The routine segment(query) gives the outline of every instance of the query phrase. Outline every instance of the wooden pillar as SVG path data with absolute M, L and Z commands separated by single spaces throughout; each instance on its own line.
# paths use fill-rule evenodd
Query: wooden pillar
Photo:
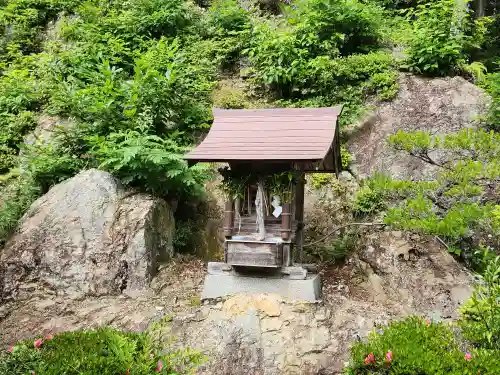
M 233 202 L 232 200 L 228 200 L 225 204 L 224 221 L 224 235 L 226 239 L 231 239 L 233 234 L 234 220 Z
M 304 207 L 305 185 L 305 177 L 302 173 L 298 178 L 295 191 L 295 220 L 297 220 L 297 230 L 295 238 L 295 247 L 296 249 L 295 260 L 297 260 L 301 263 L 303 262 L 303 258 L 304 226 L 303 219 L 304 221 Z
M 287 202 L 282 204 L 281 223 L 281 237 L 284 241 L 288 241 L 290 240 L 292 223 L 291 203 Z

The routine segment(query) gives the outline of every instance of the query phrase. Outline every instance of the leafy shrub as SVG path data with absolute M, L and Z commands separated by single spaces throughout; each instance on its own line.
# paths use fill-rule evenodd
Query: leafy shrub
M 326 97 L 323 101 L 337 102 L 341 99 L 345 99 L 346 95 L 334 94 L 343 89 L 337 86 L 356 83 L 370 77 L 371 70 L 375 68 L 375 73 L 387 70 L 387 64 L 380 64 L 376 59 L 382 55 L 370 54 L 366 61 L 361 61 L 364 55 L 377 47 L 381 9 L 368 3 L 362 3 L 355 1 L 345 1 L 335 2 L 323 0 L 313 0 L 294 3 L 293 7 L 287 8 L 287 17 L 283 24 L 273 25 L 263 21 L 254 27 L 250 48 L 246 51 L 254 69 L 254 79 L 260 84 L 266 86 L 282 98 L 305 98 L 321 95 Z M 355 93 L 363 97 L 363 88 Z
M 191 194 L 200 195 L 203 167 L 189 169 L 179 154 L 206 130 L 211 119 L 210 98 L 213 82 L 221 60 L 212 58 L 226 46 L 218 40 L 202 40 L 205 36 L 215 39 L 213 31 L 205 27 L 207 23 L 213 28 L 231 27 L 236 18 L 222 12 L 217 20 L 207 21 L 209 17 L 188 1 L 160 0 L 129 0 L 122 2 L 55 0 L 9 0 L 0 6 L 0 22 L 4 30 L 0 36 L 0 49 L 5 54 L 0 60 L 2 72 L 0 79 L 0 175 L 21 164 L 24 177 L 37 192 L 44 193 L 53 185 L 77 173 L 88 166 L 102 165 L 124 179 L 129 184 L 141 190 L 188 200 Z M 49 114 L 72 118 L 73 127 L 53 138 L 48 145 L 21 146 L 24 137 L 36 127 L 38 114 L 43 110 Z M 2 212 L 2 241 L 15 225 L 12 218 L 19 218 L 32 200 L 28 194 L 15 207 L 5 206 L 12 212 Z M 14 188 L 19 181 L 9 178 L 9 197 L 22 193 L 22 187 Z M 18 156 L 20 147 L 24 148 L 22 157 Z M 140 134 L 134 132 L 139 127 Z
M 25 164 L 26 172 L 36 185 L 40 187 L 42 193 L 46 193 L 51 187 L 71 177 L 72 177 L 87 166 L 87 160 L 78 158 L 76 155 L 65 153 L 58 147 L 52 144 L 42 145 L 23 146 L 26 152 L 23 158 L 23 164 Z
M 324 243 L 319 243 L 305 248 L 305 253 L 309 261 L 333 264 L 343 261 L 346 257 L 354 252 L 358 243 L 359 237 L 357 233 L 344 233 L 344 234 L 325 240 Z
M 487 120 L 488 124 L 493 130 L 500 131 L 500 73 L 492 73 L 487 75 L 483 81 L 481 82 L 481 86 L 485 88 L 487 92 L 491 95 L 492 101 L 490 106 Z
M 17 162 L 17 159 L 14 150 L 4 145 L 0 145 L 0 175 L 7 173 L 12 167 L 13 169 Z
M 361 188 L 356 194 L 354 203 L 353 208 L 354 212 L 359 215 L 369 215 L 375 213 L 385 207 L 384 198 L 383 194 L 379 190 L 373 189 L 369 184 L 361 187 Z
M 237 0 L 218 0 L 214 1 L 208 12 L 206 23 L 206 31 L 211 40 L 204 42 L 210 45 L 212 59 L 222 70 L 233 71 L 243 49 L 247 48 L 250 39 L 252 24 L 251 13 L 243 8 Z
M 201 361 L 201 357 L 198 353 L 187 350 L 179 350 L 167 355 L 161 354 L 153 346 L 147 334 L 131 333 L 124 333 L 108 328 L 104 328 L 93 331 L 80 331 L 65 333 L 35 341 L 23 341 L 11 348 L 11 353 L 0 356 L 0 374 L 22 375 L 33 373 L 47 375 L 58 375 L 62 374 L 71 375 L 89 374 L 101 375 L 132 374 L 142 375 L 159 373 L 167 375 L 194 374 L 194 370 Z M 34 347 L 40 343 L 39 349 Z
M 350 153 L 345 145 L 341 145 L 341 163 L 342 167 L 344 170 L 348 168 L 353 160 L 354 158 L 352 154 Z
M 40 195 L 40 188 L 30 179 L 22 176 L 15 179 L 8 179 L 5 184 L 0 183 L 0 246 L 2 246 L 17 226 L 18 221 L 36 198 Z
M 490 184 L 498 185 L 500 174 L 499 163 L 500 147 L 500 137 L 498 133 L 481 130 L 464 129 L 457 133 L 444 136 L 434 136 L 426 132 L 412 132 L 408 133 L 401 131 L 389 138 L 389 142 L 395 148 L 438 168 L 439 172 L 435 182 L 393 181 L 388 177 L 379 176 L 371 181 L 371 188 L 383 196 L 386 201 L 393 199 L 400 204 L 388 210 L 385 219 L 385 223 L 404 229 L 442 236 L 450 245 L 467 250 L 464 256 L 474 262 L 474 252 L 480 241 L 491 237 L 494 242 L 498 237 L 495 227 L 495 208 L 498 201 L 498 194 L 489 188 Z M 438 160 L 432 157 L 438 149 L 445 158 Z
M 182 157 L 185 150 L 169 139 L 163 139 L 157 136 L 146 134 L 136 130 L 130 130 L 125 132 L 113 133 L 106 137 L 96 137 L 89 139 L 94 146 L 90 154 L 99 163 L 101 168 L 108 170 L 120 177 L 123 183 L 135 187 L 144 187 L 151 193 L 165 197 L 186 197 L 199 195 L 203 180 L 207 177 L 207 171 L 201 164 L 188 169 L 187 163 Z
M 461 309 L 461 316 L 460 325 L 464 336 L 472 343 L 479 347 L 494 350 L 500 353 L 500 256 L 489 258 L 490 253 L 486 252 L 485 256 L 487 264 L 484 274 L 480 278 L 480 282 L 474 289 L 473 295 Z
M 469 19 L 465 9 L 458 9 L 454 0 L 437 0 L 419 4 L 415 11 L 409 13 L 409 18 L 415 18 L 413 25 L 413 33 L 408 50 L 408 66 L 410 70 L 429 75 L 448 75 L 458 71 L 466 61 L 465 50 L 469 41 L 465 33 Z
M 209 24 L 218 29 L 222 29 L 227 32 L 241 31 L 250 27 L 250 13 L 244 9 L 237 0 L 214 0 L 209 11 Z
M 475 61 L 470 64 L 466 65 L 463 67 L 464 71 L 465 71 L 472 75 L 472 77 L 475 83 L 480 84 L 485 80 L 487 73 L 487 69 L 485 65 L 480 62 Z
M 2 68 L 18 56 L 18 52 L 27 53 L 39 52 L 42 42 L 42 32 L 48 22 L 54 20 L 59 13 L 65 11 L 72 11 L 78 2 L 73 0 L 10 0 L 6 2 L 3 2 L 0 11 L 0 24 L 3 30 L 2 34 L 3 38 L 0 39 L 0 59 Z
M 381 333 L 373 332 L 368 338 L 367 342 L 356 342 L 351 349 L 351 361 L 345 372 L 350 375 L 361 374 L 410 374 L 431 375 L 440 374 L 459 375 L 496 374 L 500 369 L 500 359 L 497 352 L 478 349 L 471 349 L 468 353 L 461 352 L 459 343 L 450 327 L 442 323 L 432 323 L 418 317 L 410 317 L 402 321 L 394 322 L 383 328 Z
M 23 141 L 23 136 L 36 127 L 36 117 L 33 111 L 38 109 L 41 104 L 43 95 L 40 92 L 38 85 L 33 76 L 28 69 L 13 69 L 5 72 L 0 79 L 0 174 L 5 173 L 16 165 L 16 156 L 19 152 L 18 148 L 18 144 Z
M 219 82 L 218 87 L 214 91 L 212 96 L 213 100 L 214 107 L 218 108 L 233 109 L 242 109 L 248 107 L 249 105 L 248 101 L 245 95 L 245 91 L 241 87 L 231 84 L 231 82 Z
M 376 73 L 371 76 L 366 85 L 367 89 L 376 94 L 380 100 L 390 100 L 394 98 L 398 93 L 399 85 L 397 84 L 398 72 L 394 71 L 385 71 L 387 72 Z
M 328 55 L 331 50 L 338 50 L 342 56 L 358 53 L 365 53 L 370 51 L 378 45 L 380 36 L 380 27 L 383 15 L 381 8 L 368 2 L 359 2 L 355 0 L 342 1 L 320 0 L 299 0 L 287 9 L 290 23 L 297 26 L 297 35 L 300 40 L 308 40 L 312 34 L 317 38 L 316 42 L 308 45 L 308 50 L 312 52 L 314 56 Z
M 331 173 L 316 173 L 312 175 L 311 180 L 311 184 L 314 189 L 319 189 L 331 183 L 334 177 Z

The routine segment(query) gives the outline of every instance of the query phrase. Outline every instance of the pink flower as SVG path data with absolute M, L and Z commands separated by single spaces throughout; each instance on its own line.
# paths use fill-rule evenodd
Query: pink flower
M 15 347 L 13 344 L 12 347 L 11 345 L 7 351 L 9 353 L 13 353 Z
M 468 351 L 466 354 L 465 352 L 464 358 L 466 361 L 470 361 L 472 360 L 472 356 Z
M 391 362 L 393 359 L 392 351 L 388 351 L 386 354 L 386 360 L 387 362 Z
M 44 341 L 43 339 L 39 339 L 35 341 L 34 342 L 34 346 L 36 349 L 40 349 L 40 348 L 42 345 Z
M 158 373 L 162 371 L 163 367 L 163 362 L 160 360 L 158 360 L 157 365 L 155 371 Z
M 368 354 L 366 358 L 364 360 L 364 364 L 371 364 L 375 363 L 375 358 L 373 354 L 374 353 L 369 353 L 371 354 Z
M 54 338 L 52 334 L 49 334 L 45 336 L 45 341 L 49 341 L 53 339 Z
M 35 371 L 31 371 L 31 375 L 36 375 Z
M 127 369 L 125 373 L 127 375 L 129 375 L 131 373 L 129 369 Z
M 431 320 L 427 318 L 426 320 L 425 318 L 425 322 L 427 326 L 430 326 L 432 324 Z

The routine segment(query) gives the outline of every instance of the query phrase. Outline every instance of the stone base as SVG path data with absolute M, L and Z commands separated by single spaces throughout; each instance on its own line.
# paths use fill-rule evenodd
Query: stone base
M 260 294 L 267 293 L 279 295 L 285 299 L 296 301 L 316 302 L 320 299 L 321 284 L 319 275 L 309 275 L 303 280 L 296 280 L 285 278 L 252 277 L 229 275 L 218 275 L 210 274 L 206 276 L 203 289 L 201 296 L 201 300 L 212 299 L 242 293 Z

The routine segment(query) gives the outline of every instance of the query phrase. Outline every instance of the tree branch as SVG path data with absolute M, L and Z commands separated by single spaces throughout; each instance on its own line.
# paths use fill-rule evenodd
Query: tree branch
M 334 230 L 330 232 L 326 235 L 318 240 L 312 242 L 307 244 L 303 245 L 303 247 L 308 247 L 316 244 L 323 241 L 335 233 L 342 229 L 344 229 L 350 226 L 386 226 L 386 224 L 384 223 L 348 223 L 350 224 L 343 225 L 334 229 Z

